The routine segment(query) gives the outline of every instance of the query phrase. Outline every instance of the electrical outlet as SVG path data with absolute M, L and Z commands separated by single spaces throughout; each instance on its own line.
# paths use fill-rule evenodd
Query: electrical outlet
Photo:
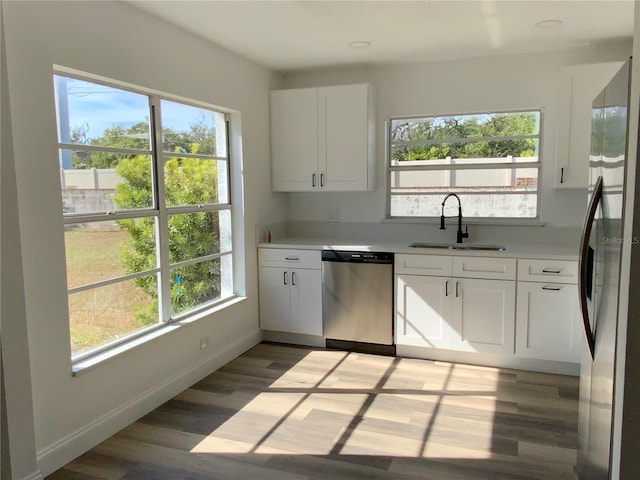
M 200 349 L 205 349 L 208 347 L 209 341 L 209 337 L 204 337 L 200 339 Z
M 335 208 L 331 208 L 329 211 L 329 220 L 331 220 L 338 221 L 340 218 L 340 209 L 336 207 Z

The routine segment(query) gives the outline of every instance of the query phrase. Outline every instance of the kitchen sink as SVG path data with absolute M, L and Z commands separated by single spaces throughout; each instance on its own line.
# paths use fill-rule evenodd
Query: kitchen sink
M 438 249 L 461 250 L 472 250 L 495 251 L 505 251 L 506 247 L 498 245 L 488 244 L 460 243 L 447 244 L 439 243 L 432 243 L 416 242 L 409 245 L 409 247 L 416 248 L 429 248 Z

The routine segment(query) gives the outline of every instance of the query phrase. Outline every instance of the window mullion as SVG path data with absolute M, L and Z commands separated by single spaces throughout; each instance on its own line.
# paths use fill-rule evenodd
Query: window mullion
M 103 146 L 84 144 L 62 143 L 58 143 L 58 148 L 65 150 L 95 152 L 114 153 L 128 155 L 150 155 L 152 151 L 143 149 Z
M 160 274 L 159 283 L 159 313 L 161 322 L 169 322 L 171 315 L 171 305 L 169 263 L 169 243 L 164 172 L 164 159 L 162 153 L 161 103 L 158 96 L 150 96 L 152 119 L 151 123 L 153 143 L 152 143 L 154 171 L 154 197 L 159 214 L 156 244 L 158 249 L 157 255 L 159 259 Z
M 400 165 L 392 165 L 388 167 L 388 172 L 433 171 L 439 171 L 470 170 L 484 170 L 507 169 L 540 169 L 540 162 L 497 163 L 487 163 L 465 164 L 466 163 L 452 164 L 418 165 L 414 166 L 409 162 L 403 162 L 406 164 Z

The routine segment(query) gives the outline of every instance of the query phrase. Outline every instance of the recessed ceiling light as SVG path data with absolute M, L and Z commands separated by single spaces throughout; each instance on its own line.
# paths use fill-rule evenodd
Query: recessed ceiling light
M 536 27 L 544 29 L 552 28 L 556 28 L 560 27 L 563 23 L 562 20 L 556 19 L 549 19 L 551 20 L 546 20 L 538 22 L 535 25 Z
M 365 41 L 353 41 L 348 44 L 349 47 L 357 49 L 367 48 L 371 46 L 371 42 Z

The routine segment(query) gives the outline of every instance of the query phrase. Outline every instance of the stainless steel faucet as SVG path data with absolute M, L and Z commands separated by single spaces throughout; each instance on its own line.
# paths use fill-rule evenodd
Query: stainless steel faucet
M 446 202 L 449 197 L 455 197 L 458 201 L 458 224 L 457 237 L 456 243 L 463 243 L 463 239 L 469 237 L 468 231 L 468 227 L 465 226 L 465 232 L 462 231 L 462 216 L 461 201 L 457 194 L 452 193 L 447 195 L 444 199 L 442 203 L 442 212 L 440 222 L 440 229 L 443 230 L 445 229 L 445 220 L 444 209 Z

